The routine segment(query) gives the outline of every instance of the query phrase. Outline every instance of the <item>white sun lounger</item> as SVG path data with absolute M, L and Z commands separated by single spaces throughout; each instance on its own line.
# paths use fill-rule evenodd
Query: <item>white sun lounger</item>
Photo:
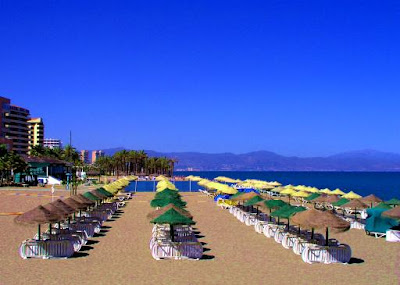
M 391 242 L 400 242 L 400 231 L 398 230 L 389 230 L 387 231 L 386 232 L 386 241 Z

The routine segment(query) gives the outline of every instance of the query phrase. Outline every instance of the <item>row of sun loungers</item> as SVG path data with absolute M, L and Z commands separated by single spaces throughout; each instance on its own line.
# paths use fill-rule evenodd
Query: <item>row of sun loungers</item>
M 277 224 L 275 219 L 268 217 L 268 215 L 264 213 L 257 213 L 249 212 L 238 206 L 232 206 L 226 203 L 221 202 L 216 204 L 224 209 L 228 209 L 230 213 L 247 226 L 254 226 L 255 231 L 260 234 L 264 234 L 268 238 L 273 238 L 276 242 L 281 244 L 286 249 L 291 249 L 297 255 L 301 255 L 303 261 L 310 264 L 315 263 L 331 264 L 332 263 L 347 263 L 350 261 L 352 253 L 351 248 L 345 244 L 340 244 L 336 239 L 329 239 L 328 246 L 326 244 L 324 236 L 318 233 L 312 233 L 309 231 L 301 230 L 297 227 Z
M 349 246 L 344 244 L 340 244 L 337 240 L 331 239 L 329 241 L 329 245 L 325 247 L 325 239 L 321 234 L 315 233 L 313 238 L 311 241 L 311 231 L 299 231 L 297 227 L 291 226 L 289 228 L 285 225 L 276 224 L 275 220 L 269 221 L 267 214 L 257 215 L 254 213 L 249 213 L 244 211 L 238 207 L 232 207 L 228 210 L 232 214 L 240 221 L 249 226 L 254 225 L 255 231 L 263 234 L 268 238 L 273 238 L 278 243 L 282 244 L 283 247 L 287 249 L 292 249 L 295 254 L 302 256 L 303 261 L 310 264 L 313 263 L 323 263 L 327 264 L 334 263 L 346 263 L 350 261 L 351 255 L 351 250 Z
M 203 256 L 203 251 L 202 244 L 198 240 L 191 226 L 178 226 L 174 227 L 174 242 L 171 241 L 171 235 L 169 225 L 160 225 L 156 224 L 153 228 L 152 237 L 150 241 L 150 248 L 153 258 L 157 260 L 164 259 L 199 259 Z
M 57 258 L 68 258 L 74 255 L 74 253 L 80 251 L 89 239 L 100 233 L 103 223 L 111 218 L 120 207 L 125 205 L 125 202 L 119 202 L 103 203 L 96 208 L 88 211 L 80 211 L 80 213 L 75 215 L 75 217 L 71 222 L 70 218 L 66 221 L 57 223 L 47 231 L 36 235 L 32 239 L 28 239 L 22 242 L 19 248 L 19 254 L 23 259 L 32 258 L 52 259 Z M 130 196 L 125 196 L 125 200 L 130 198 Z

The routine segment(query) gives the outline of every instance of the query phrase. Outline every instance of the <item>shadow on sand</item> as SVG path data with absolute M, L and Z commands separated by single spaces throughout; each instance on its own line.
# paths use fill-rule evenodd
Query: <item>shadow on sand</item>
M 85 252 L 75 252 L 73 256 L 69 257 L 72 258 L 79 258 L 88 256 L 89 254 Z
M 364 260 L 362 259 L 352 257 L 348 263 L 349 264 L 360 264 L 364 263 Z

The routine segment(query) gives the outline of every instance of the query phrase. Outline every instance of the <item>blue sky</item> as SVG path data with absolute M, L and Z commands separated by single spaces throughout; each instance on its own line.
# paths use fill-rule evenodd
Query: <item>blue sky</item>
M 46 136 L 67 139 L 72 129 L 74 147 L 91 149 L 123 146 L 136 149 L 150 149 L 160 151 L 245 152 L 259 150 L 270 150 L 286 155 L 315 156 L 360 149 L 374 149 L 400 153 L 400 83 L 400 3 L 396 1 L 121 1 L 0 1 L 0 96 L 11 98 L 13 103 L 29 108 L 33 116 L 42 116 L 46 124 Z

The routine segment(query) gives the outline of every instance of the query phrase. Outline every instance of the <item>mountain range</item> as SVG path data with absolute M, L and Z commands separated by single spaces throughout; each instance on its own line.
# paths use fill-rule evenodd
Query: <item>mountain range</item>
M 400 154 L 370 150 L 365 150 L 346 152 L 324 157 L 307 157 L 285 156 L 267 151 L 258 151 L 241 154 L 225 153 L 217 153 L 213 154 L 209 153 L 191 152 L 158 152 L 150 150 L 145 150 L 148 156 L 154 156 L 158 157 L 163 156 L 176 159 L 176 170 L 213 171 L 400 171 Z M 118 148 L 104 149 L 106 156 L 127 148 L 119 147 Z

